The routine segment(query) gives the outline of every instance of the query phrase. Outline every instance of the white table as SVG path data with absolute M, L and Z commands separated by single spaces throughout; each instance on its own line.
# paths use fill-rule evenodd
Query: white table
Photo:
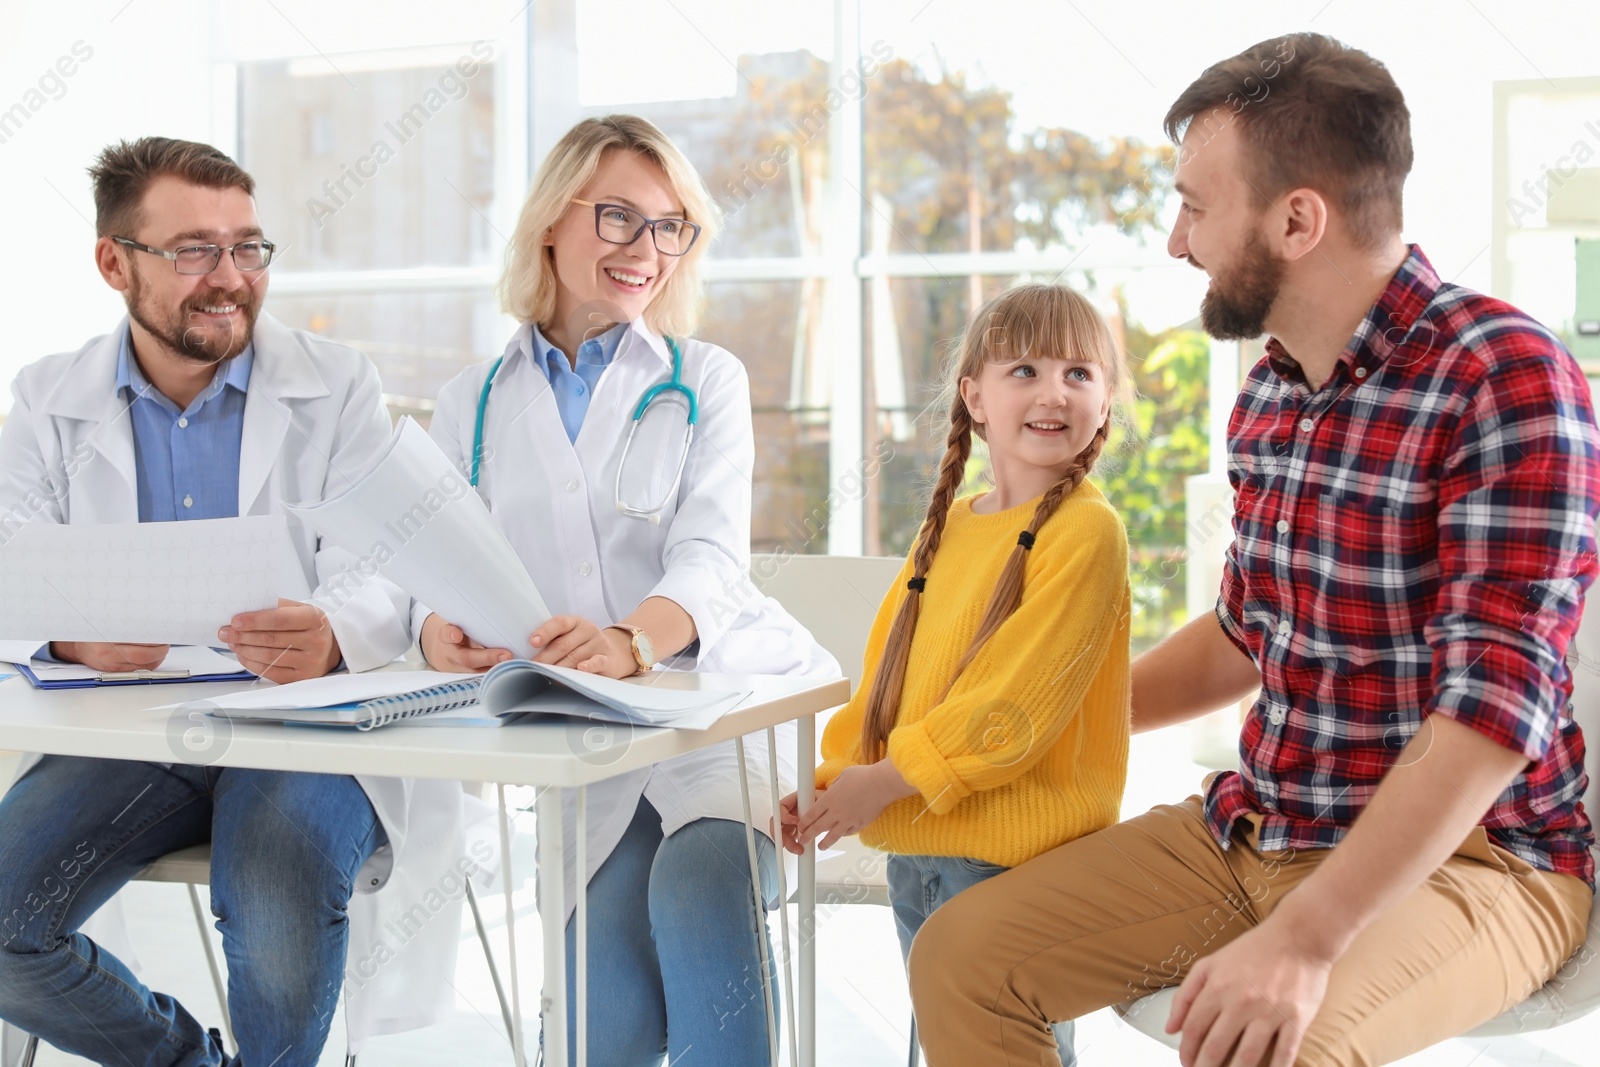
M 581 731 L 562 723 L 519 725 L 500 729 L 390 726 L 370 732 L 319 730 L 185 718 L 147 708 L 237 690 L 239 683 L 131 686 L 51 691 L 35 690 L 20 676 L 0 681 L 0 748 L 65 755 L 306 772 L 491 781 L 500 784 L 502 845 L 509 846 L 503 788 L 508 785 L 547 787 L 556 793 L 538 808 L 538 862 L 542 899 L 545 1062 L 557 1067 L 567 1062 L 562 804 L 565 790 L 577 790 L 579 870 L 584 870 L 585 787 L 690 751 L 798 720 L 797 763 L 802 808 L 813 799 L 816 714 L 844 703 L 849 697 L 849 682 L 773 676 L 656 672 L 639 682 L 687 689 L 750 690 L 753 696 L 706 731 L 636 728 L 630 731 Z M 815 1066 L 814 849 L 800 860 L 798 1006 L 792 1013 L 800 1067 Z M 586 908 L 582 892 L 576 902 L 579 1033 L 586 1023 Z M 505 846 L 503 860 L 514 1002 L 519 1000 L 513 935 L 511 855 Z M 525 1063 L 518 1006 L 514 1042 L 518 1067 Z M 584 1065 L 587 1058 L 580 1041 L 577 1063 Z

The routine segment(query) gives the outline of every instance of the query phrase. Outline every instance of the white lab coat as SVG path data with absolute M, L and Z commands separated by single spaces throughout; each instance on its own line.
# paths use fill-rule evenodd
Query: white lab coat
M 453 972 L 460 918 L 461 888 L 448 876 L 464 854 L 460 782 L 356 776 L 388 834 L 389 844 L 362 869 L 349 910 L 350 929 L 347 1022 L 353 1049 L 369 1036 L 430 1025 L 450 1004 L 450 988 L 440 978 Z M 240 456 L 238 515 L 283 514 L 285 503 L 314 502 L 342 490 L 369 470 L 391 439 L 374 365 L 361 352 L 283 325 L 264 313 L 256 322 L 254 364 L 247 392 Z M 114 388 L 119 348 L 127 322 L 74 352 L 49 356 L 23 368 L 13 383 L 14 404 L 0 432 L 0 521 L 43 521 L 84 524 L 138 522 L 135 452 L 127 401 Z M 376 580 L 322 601 L 349 669 L 359 672 L 389 663 L 409 647 L 407 596 L 386 581 Z M 325 596 L 324 583 L 356 561 L 292 518 L 290 531 L 309 586 Z M 412 911 L 407 931 L 419 925 L 413 906 L 428 908 L 428 919 L 401 949 L 398 920 Z M 431 907 L 442 880 L 450 899 L 442 909 Z M 403 963 L 389 963 L 380 941 Z M 25 759 L 19 774 L 38 759 Z
M 615 507 L 617 472 L 635 406 L 648 387 L 670 379 L 672 359 L 666 344 L 640 320 L 628 325 L 612 361 L 597 382 L 576 442 L 567 439 L 547 376 L 531 359 L 531 327 L 523 326 L 508 345 L 487 406 L 479 492 L 532 576 L 552 613 L 581 615 L 603 626 L 625 617 L 650 595 L 668 598 L 689 612 L 699 634 L 698 656 L 669 659 L 665 666 L 714 672 L 839 677 L 839 664 L 777 602 L 754 589 L 748 578 L 754 444 L 747 371 L 731 353 L 702 341 L 678 339 L 683 356 L 682 381 L 698 393 L 698 430 L 677 491 L 657 524 L 619 514 Z M 631 821 L 641 794 L 661 813 L 665 835 L 701 817 L 744 821 L 734 741 L 605 780 L 588 791 L 587 881 L 610 854 Z M 624 486 L 626 503 L 644 507 L 663 499 L 682 453 L 685 418 L 680 408 L 646 417 L 634 442 Z M 431 424 L 431 436 L 462 471 L 469 471 L 478 401 L 492 363 L 464 370 L 441 390 Z M 765 829 L 772 814 L 765 737 L 746 738 L 754 825 Z M 575 906 L 575 801 L 565 811 L 566 874 L 564 899 L 569 917 Z M 778 729 L 780 793 L 795 788 L 795 727 Z M 417 633 L 429 610 L 419 603 L 413 609 L 412 626 Z

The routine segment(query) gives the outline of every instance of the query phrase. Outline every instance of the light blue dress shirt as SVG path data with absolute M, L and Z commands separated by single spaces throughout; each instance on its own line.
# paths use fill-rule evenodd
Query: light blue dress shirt
M 534 354 L 534 364 L 544 372 L 549 380 L 562 422 L 570 441 L 574 443 L 583 424 L 594 387 L 614 357 L 627 324 L 619 324 L 602 334 L 585 341 L 579 348 L 575 367 L 561 351 L 546 340 L 536 325 L 531 325 L 531 347 Z
M 149 383 L 132 354 L 129 333 L 124 333 L 119 355 L 116 387 L 127 396 L 136 458 L 138 513 L 140 522 L 237 517 L 238 508 L 239 465 L 247 389 L 253 365 L 253 345 L 221 367 L 209 385 L 183 410 Z

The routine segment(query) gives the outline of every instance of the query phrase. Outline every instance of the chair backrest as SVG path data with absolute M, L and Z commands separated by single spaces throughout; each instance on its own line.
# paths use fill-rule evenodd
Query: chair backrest
M 837 659 L 844 675 L 859 685 L 863 658 L 870 628 L 878 608 L 903 562 L 901 558 L 806 555 L 753 555 L 751 571 L 753 584 L 777 601 Z
M 752 558 L 752 581 L 764 592 L 775 599 L 837 659 L 843 672 L 858 687 L 867 639 L 876 611 L 904 561 L 889 557 L 793 556 L 759 555 Z M 861 844 L 856 836 L 840 841 L 831 855 L 818 860 L 816 870 L 817 904 L 826 907 L 856 903 L 889 904 L 884 855 Z

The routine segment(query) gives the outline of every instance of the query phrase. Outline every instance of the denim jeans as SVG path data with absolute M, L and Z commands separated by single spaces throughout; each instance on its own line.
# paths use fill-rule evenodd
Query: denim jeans
M 120 1067 L 313 1067 L 319 1058 L 341 990 L 347 943 L 346 908 L 358 869 L 387 838 L 364 792 L 351 777 L 46 756 L 0 799 L 0 1018 L 71 1054 Z M 144 866 L 167 853 L 210 840 L 212 844 L 211 899 L 228 966 L 228 1001 L 240 1053 L 233 1061 L 195 1018 L 171 997 L 149 990 L 118 960 L 77 931 L 84 921 Z
M 588 884 L 588 1063 L 613 1067 L 655 1067 L 663 1061 L 700 1067 L 751 1067 L 769 1062 L 758 937 L 765 937 L 774 974 L 777 962 L 752 887 L 744 823 L 712 818 L 693 821 L 664 839 L 659 813 L 643 797 L 622 839 Z M 569 1062 L 575 1062 L 578 1036 L 576 1029 L 576 921 L 567 922 Z M 764 897 L 776 896 L 776 857 L 772 841 L 757 831 L 758 864 Z
M 890 900 L 904 959 L 908 959 L 914 937 L 925 921 L 938 907 L 972 886 L 1005 872 L 1008 868 L 965 857 L 954 857 L 890 854 L 887 861 L 887 876 Z M 1069 1020 L 1052 1024 L 1062 1067 L 1075 1067 L 1074 1024 Z M 961 966 L 961 961 L 951 961 L 951 966 Z

